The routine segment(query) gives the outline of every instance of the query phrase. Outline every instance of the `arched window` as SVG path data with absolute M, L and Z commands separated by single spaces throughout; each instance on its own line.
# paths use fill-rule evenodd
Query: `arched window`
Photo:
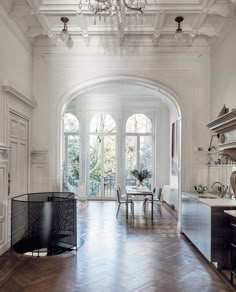
M 103 114 L 98 114 L 94 117 L 92 119 L 90 125 L 90 133 L 115 133 L 116 129 L 116 124 L 113 118 L 109 114 L 105 114 L 101 113 Z
M 140 171 L 146 169 L 152 172 L 152 124 L 150 120 L 146 115 L 142 114 L 134 114 L 128 118 L 126 125 L 126 185 L 136 185 L 136 179 L 131 175 L 131 171 L 136 169 Z M 151 188 L 151 179 L 146 179 L 145 183 L 147 187 Z
M 79 182 L 80 172 L 80 155 L 79 150 L 80 146 L 79 135 L 79 122 L 77 118 L 73 115 L 67 112 L 64 116 L 64 190 L 70 190 L 70 186 L 75 187 L 77 187 Z
M 108 114 L 101 113 L 96 115 L 91 121 L 90 126 L 90 158 L 89 189 L 89 195 L 95 197 L 114 197 L 114 191 L 116 171 L 116 163 L 115 159 L 116 153 L 116 124 L 113 118 Z

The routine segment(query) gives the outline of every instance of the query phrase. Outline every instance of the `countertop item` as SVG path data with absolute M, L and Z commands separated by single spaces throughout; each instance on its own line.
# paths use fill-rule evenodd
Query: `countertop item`
M 225 210 L 224 212 L 229 215 L 233 217 L 236 217 L 236 210 Z
M 236 200 L 234 200 L 227 198 L 220 198 L 217 195 L 210 193 L 199 194 L 194 192 L 181 192 L 184 194 L 192 198 L 196 199 L 205 204 L 211 207 L 235 207 L 236 209 Z M 210 197 L 212 198 L 209 198 Z

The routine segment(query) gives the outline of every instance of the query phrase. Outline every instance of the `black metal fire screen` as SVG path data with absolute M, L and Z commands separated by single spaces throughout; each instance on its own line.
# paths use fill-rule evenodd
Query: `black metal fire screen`
M 11 230 L 11 245 L 14 250 L 19 253 L 27 253 L 32 252 L 40 254 L 41 251 L 49 255 L 58 254 L 77 247 L 77 239 L 76 208 L 76 200 L 73 193 L 63 192 L 48 192 L 46 193 L 32 193 L 19 196 L 12 199 Z

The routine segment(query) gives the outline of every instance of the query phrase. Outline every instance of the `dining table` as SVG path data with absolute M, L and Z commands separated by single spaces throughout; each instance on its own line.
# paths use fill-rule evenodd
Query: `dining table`
M 146 187 L 138 188 L 135 186 L 126 186 L 126 218 L 127 220 L 129 215 L 128 212 L 128 201 L 130 197 L 143 196 L 143 197 L 148 196 L 152 197 L 151 198 L 151 219 L 153 222 L 153 192 L 151 191 Z

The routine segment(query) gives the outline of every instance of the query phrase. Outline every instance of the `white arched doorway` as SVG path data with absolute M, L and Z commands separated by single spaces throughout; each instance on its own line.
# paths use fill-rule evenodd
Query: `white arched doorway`
M 63 95 L 58 106 L 57 111 L 57 124 L 61 125 L 58 130 L 57 135 L 58 146 L 59 146 L 56 152 L 58 156 L 56 169 L 57 169 L 59 174 L 60 180 L 60 185 L 62 185 L 62 148 L 62 118 L 65 111 L 70 102 L 77 97 L 87 92 L 101 87 L 108 84 L 126 84 L 137 85 L 142 87 L 156 92 L 161 95 L 164 99 L 168 100 L 175 108 L 178 114 L 177 122 L 178 130 L 177 148 L 178 154 L 178 165 L 177 169 L 178 175 L 178 199 L 179 197 L 178 205 L 179 215 L 181 211 L 181 200 L 180 202 L 181 194 L 181 138 L 182 126 L 181 122 L 182 118 L 182 106 L 181 101 L 179 97 L 174 91 L 159 83 L 154 81 L 140 78 L 125 76 L 121 77 L 112 77 L 102 78 L 86 82 L 74 88 Z M 82 167 L 86 167 L 86 162 L 82 159 L 81 163 Z M 83 152 L 85 149 L 82 149 Z M 83 179 L 86 180 L 86 178 Z

